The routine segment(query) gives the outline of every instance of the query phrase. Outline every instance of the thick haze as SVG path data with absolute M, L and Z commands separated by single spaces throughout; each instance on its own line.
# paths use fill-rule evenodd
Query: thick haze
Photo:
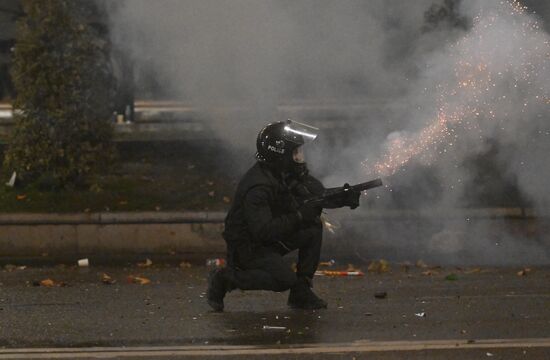
M 438 210 L 462 208 L 476 202 L 476 194 L 496 194 L 505 199 L 509 196 L 507 185 L 518 190 L 517 197 L 541 211 L 550 205 L 550 192 L 546 184 L 550 174 L 550 129 L 549 120 L 550 66 L 549 36 L 543 25 L 536 27 L 534 15 L 515 13 L 510 4 L 495 0 L 436 1 L 432 0 L 327 1 L 323 0 L 273 1 L 239 0 L 221 1 L 133 0 L 115 3 L 112 20 L 112 31 L 115 43 L 134 58 L 138 74 L 152 73 L 169 98 L 181 100 L 199 107 L 218 120 L 212 125 L 222 139 L 244 150 L 246 161 L 250 161 L 256 133 L 267 122 L 281 119 L 276 107 L 282 104 L 312 102 L 316 104 L 353 103 L 373 107 L 334 140 L 319 143 L 309 160 L 311 167 L 323 176 L 327 185 L 339 185 L 346 181 L 356 182 L 374 173 L 372 165 L 384 160 L 393 140 L 417 145 L 422 129 L 434 123 L 442 106 L 450 114 L 461 113 L 460 119 L 448 123 L 450 134 L 422 151 L 386 180 L 392 190 L 376 190 L 379 197 L 368 200 L 373 207 L 390 206 Z M 494 229 L 472 223 L 465 216 L 459 221 L 432 220 L 442 228 L 417 242 L 417 247 L 481 262 L 494 254 Z M 497 225 L 501 239 L 508 239 L 501 254 L 503 260 L 491 259 L 494 263 L 513 261 L 550 262 L 548 239 L 514 237 Z M 244 112 L 220 113 L 219 107 L 247 108 Z M 357 118 L 351 107 L 344 115 Z M 541 5 L 540 9 L 548 15 L 550 6 Z M 465 236 L 475 229 L 476 239 Z M 465 79 L 476 89 L 461 85 Z

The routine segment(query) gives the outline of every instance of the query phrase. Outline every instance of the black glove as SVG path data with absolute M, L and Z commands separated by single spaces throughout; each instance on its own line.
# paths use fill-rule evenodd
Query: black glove
M 361 192 L 349 189 L 349 190 L 345 191 L 343 197 L 342 202 L 343 206 L 348 206 L 351 208 L 349 209 L 354 209 L 358 207 L 360 203 L 359 204 L 359 200 L 361 193 Z M 345 183 L 344 188 L 349 187 L 349 184 Z
M 313 223 L 317 221 L 322 211 L 318 206 L 313 206 L 306 203 L 299 208 L 298 211 L 301 217 L 302 222 L 307 223 Z

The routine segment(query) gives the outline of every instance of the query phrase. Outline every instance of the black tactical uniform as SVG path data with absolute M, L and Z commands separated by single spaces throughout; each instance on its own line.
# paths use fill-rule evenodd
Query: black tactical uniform
M 316 309 L 326 307 L 326 302 L 316 296 L 311 290 L 312 279 L 319 263 L 322 239 L 322 224 L 319 217 L 323 209 L 297 205 L 301 196 L 320 194 L 325 190 L 321 182 L 309 175 L 305 163 L 293 164 L 284 158 L 280 161 L 266 161 L 265 156 L 256 156 L 260 159 L 243 177 L 239 183 L 231 208 L 226 218 L 224 236 L 228 251 L 228 268 L 215 270 L 209 278 L 208 302 L 217 311 L 223 310 L 223 299 L 226 292 L 236 288 L 244 290 L 268 290 L 280 292 L 290 289 L 289 305 L 296 308 Z M 336 199 L 332 205 L 325 207 L 357 206 L 359 193 L 353 193 L 342 199 Z M 298 260 L 296 272 L 283 262 L 283 255 L 298 249 Z M 294 143 L 286 137 L 282 143 L 278 142 L 283 154 L 296 149 L 304 142 L 299 139 Z M 278 132 L 265 134 L 267 128 L 278 126 L 277 131 L 283 123 L 269 124 L 260 134 L 258 144 L 262 135 L 269 140 L 268 144 L 279 138 Z M 259 151 L 266 147 L 265 143 L 258 147 Z
M 256 163 L 246 174 L 239 184 L 233 204 L 226 219 L 224 237 L 228 246 L 228 262 L 230 267 L 237 269 L 232 275 L 234 286 L 244 290 L 263 290 L 284 291 L 291 288 L 299 277 L 312 278 L 319 262 L 322 236 L 322 226 L 318 218 L 308 223 L 303 222 L 297 208 L 295 196 L 282 179 L 273 174 L 267 165 Z M 299 259 L 296 273 L 283 263 L 282 255 L 299 248 Z

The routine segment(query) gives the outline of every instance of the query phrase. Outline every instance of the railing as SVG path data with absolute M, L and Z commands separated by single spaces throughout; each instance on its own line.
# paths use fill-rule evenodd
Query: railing
M 252 110 L 244 106 L 223 106 L 204 109 L 175 101 L 136 101 L 133 121 L 127 121 L 123 118 L 113 119 L 115 126 L 115 141 L 181 140 L 194 139 L 209 139 L 213 136 L 213 132 L 209 131 L 209 126 L 220 119 L 235 118 Z M 373 112 L 382 111 L 390 105 L 393 109 L 403 105 L 398 103 L 389 104 L 384 100 L 358 99 L 347 101 L 330 99 L 323 101 L 308 101 L 290 102 L 277 106 L 276 110 L 283 118 L 287 117 L 310 122 L 325 129 L 333 129 L 344 128 L 354 121 L 362 121 L 366 118 L 373 116 Z M 0 143 L 7 140 L 14 125 L 12 106 L 8 103 L 0 103 Z

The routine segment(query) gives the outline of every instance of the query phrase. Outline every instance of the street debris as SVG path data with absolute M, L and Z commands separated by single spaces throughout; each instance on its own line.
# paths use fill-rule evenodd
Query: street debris
M 88 258 L 82 258 L 84 259 L 79 259 L 77 262 L 79 267 L 87 267 L 89 266 L 89 262 Z
M 381 292 L 376 292 L 374 295 L 375 298 L 379 299 L 383 299 L 387 298 L 387 292 L 383 291 Z
M 525 268 L 523 269 L 518 272 L 517 273 L 518 276 L 525 276 L 529 274 L 532 270 L 531 268 Z
M 321 270 L 317 270 L 315 273 L 316 276 L 328 276 L 337 277 L 356 276 L 364 276 L 364 273 L 361 271 L 339 271 Z
M 226 263 L 224 258 L 212 258 L 206 260 L 206 266 L 224 267 Z
M 427 276 L 438 275 L 439 273 L 438 271 L 434 270 L 427 270 L 423 272 L 420 274 Z
M 208 191 L 208 195 L 211 197 L 214 197 L 215 195 L 215 191 L 211 191 L 209 193 Z
M 348 264 L 346 271 L 361 271 L 360 269 L 356 267 L 352 264 Z
M 40 286 L 49 287 L 53 287 L 55 284 L 55 282 L 51 279 L 47 279 L 40 281 Z
M 320 261 L 319 266 L 333 267 L 332 266 L 336 264 L 335 260 L 331 259 L 332 260 L 321 262 Z
M 457 275 L 458 274 L 452 273 L 448 275 L 445 278 L 445 280 L 450 281 L 455 281 L 459 279 Z
M 17 270 L 23 270 L 27 268 L 27 266 L 18 266 L 11 264 L 7 264 L 4 266 L 4 270 L 8 272 L 11 272 Z
M 471 268 L 473 269 L 469 269 L 463 272 L 466 274 L 470 274 L 479 273 L 481 272 L 481 268 Z
M 150 284 L 152 282 L 147 278 L 138 276 L 130 275 L 129 275 L 127 279 L 129 283 L 144 285 Z
M 423 268 L 428 268 L 428 265 L 422 260 L 418 260 L 416 263 L 416 267 Z
M 367 316 L 373 316 L 373 313 L 368 312 L 363 315 Z
M 192 264 L 186 261 L 182 261 L 179 265 L 180 268 L 183 269 L 191 268 L 192 266 Z
M 490 352 L 488 352 L 487 351 L 486 356 L 490 357 L 494 356 L 494 354 Z
M 63 287 L 68 285 L 64 282 L 57 282 L 54 280 L 49 278 L 39 281 L 33 281 L 33 286 L 52 287 Z
M 112 279 L 113 278 L 108 275 L 109 274 L 103 273 L 101 278 L 101 282 L 104 284 L 108 285 L 112 285 L 112 284 L 116 283 L 116 280 Z
M 265 330 L 286 330 L 287 328 L 283 326 L 275 326 L 263 325 L 262 329 Z
M 16 268 L 16 266 L 12 264 L 7 264 L 4 266 L 4 270 L 9 271 L 7 272 L 11 272 L 15 270 Z
M 21 195 L 16 195 L 16 199 L 20 201 L 26 199 L 27 195 L 25 194 L 19 194 Z
M 231 202 L 231 198 L 227 196 L 223 196 L 223 202 L 225 203 L 229 203 Z
M 154 263 L 148 258 L 144 261 L 146 262 L 138 263 L 137 266 L 142 268 L 149 267 Z
M 382 273 L 389 272 L 391 269 L 388 261 L 387 261 L 383 259 L 379 259 L 381 260 L 371 262 L 368 267 L 368 272 Z
M 15 185 L 17 174 L 14 170 L 10 179 L 5 185 L 9 187 L 14 187 Z
M 415 316 L 420 317 L 426 317 L 426 313 L 425 312 L 421 312 L 419 313 L 415 313 Z

